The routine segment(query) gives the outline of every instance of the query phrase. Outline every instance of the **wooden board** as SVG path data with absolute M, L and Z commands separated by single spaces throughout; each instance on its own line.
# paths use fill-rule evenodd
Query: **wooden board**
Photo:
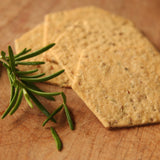
M 60 125 L 55 126 L 63 142 L 63 149 L 60 153 L 56 149 L 55 143 L 51 135 L 49 128 L 52 123 L 46 124 L 48 125 L 44 128 L 40 126 L 45 118 L 36 107 L 31 110 L 24 101 L 18 111 L 13 116 L 9 116 L 5 119 L 0 121 L 0 160 L 7 160 L 54 160 L 52 159 L 61 160 L 125 160 L 155 160 L 159 159 L 160 151 L 160 125 L 154 125 L 139 127 L 110 130 L 105 129 L 97 119 L 74 92 L 70 89 L 62 89 L 51 85 L 41 84 L 40 86 L 47 91 L 59 91 L 63 90 L 66 93 L 69 107 L 72 111 L 72 115 L 76 124 L 76 129 L 73 131 L 70 130 L 64 118 L 64 113 L 62 112 L 60 116 Z M 160 0 L 141 0 L 143 1 L 135 0 L 126 1 L 128 0 L 105 0 L 83 0 L 79 1 L 65 0 L 46 0 L 45 2 L 40 0 L 25 0 L 21 1 L 17 0 L 6 0 L 1 2 L 0 9 L 0 50 L 7 50 L 8 43 L 9 44 L 13 45 L 13 41 L 22 34 L 43 21 L 44 15 L 50 12 L 78 7 L 78 6 L 91 5 L 95 5 L 103 8 L 133 20 L 136 24 L 149 38 L 160 50 L 160 12 L 159 8 L 160 4 Z M 2 70 L 0 81 L 0 114 L 3 113 L 9 102 L 10 90 L 6 72 Z M 52 103 L 41 98 L 41 102 L 47 106 L 51 112 L 58 103 L 62 100 L 58 97 L 56 102 Z

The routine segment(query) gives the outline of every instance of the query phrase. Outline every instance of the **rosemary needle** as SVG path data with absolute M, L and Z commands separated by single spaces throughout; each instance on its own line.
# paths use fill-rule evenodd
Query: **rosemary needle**
M 28 49 L 26 48 L 19 53 L 20 54 L 15 55 L 15 58 L 19 57 L 31 51 L 31 49 L 26 50 Z
M 41 54 L 51 48 L 55 45 L 55 43 L 51 43 L 53 44 L 50 44 L 47 46 L 39 50 L 32 53 L 30 53 L 26 55 L 21 56 L 14 58 L 18 61 L 28 59 L 36 56 Z
M 19 77 L 26 78 L 37 78 L 41 77 L 45 75 L 45 73 L 43 73 L 39 74 L 30 76 L 25 76 L 23 75 Z
M 9 80 L 11 87 L 11 95 L 10 102 L 12 100 L 15 92 L 15 88 L 12 84 L 10 76 L 10 72 L 7 68 L 7 72 L 9 79 Z
M 6 62 L 7 62 L 7 60 L 5 56 L 6 56 L 6 53 L 3 51 L 1 51 L 1 55 Z
M 62 104 L 64 105 L 64 108 L 66 115 L 69 126 L 71 130 L 74 130 L 74 127 L 73 122 L 71 118 L 70 113 L 66 104 Z
M 15 72 L 15 61 L 13 51 L 11 47 L 11 46 L 8 47 L 9 57 L 9 61 L 12 72 Z
M 42 82 L 47 81 L 54 78 L 58 76 L 64 72 L 64 70 L 62 70 L 60 71 L 55 73 L 51 75 L 41 78 L 35 78 L 37 79 L 33 78 L 23 78 L 23 77 L 19 79 L 24 80 L 28 82 Z
M 10 112 L 10 116 L 11 115 L 17 110 L 20 105 L 21 101 L 22 101 L 23 93 L 22 88 L 19 92 L 18 98 L 15 105 Z
M 18 61 L 14 64 L 19 65 L 36 65 L 45 64 L 45 62 L 38 61 L 36 62 L 24 62 Z
M 30 91 L 34 93 L 35 94 L 42 96 L 56 96 L 61 94 L 61 92 L 43 92 L 32 89 L 26 86 L 25 88 Z
M 32 109 L 33 107 L 33 105 L 31 101 L 30 102 L 30 98 L 26 90 L 26 89 L 23 88 L 22 91 L 23 89 L 23 94 L 28 104 Z
M 26 82 L 22 82 L 28 85 L 26 86 L 28 86 L 33 89 L 38 91 L 45 92 L 42 90 L 32 83 Z M 55 98 L 52 96 L 46 96 L 44 95 L 42 96 L 49 100 L 55 101 Z
M 23 71 L 18 71 L 20 70 L 16 71 L 16 74 L 20 75 L 18 76 L 30 74 L 34 73 L 38 71 L 38 69 L 33 69 L 35 70 Z
M 19 91 L 19 87 L 17 87 L 14 95 L 7 109 L 2 116 L 2 119 L 6 117 L 4 116 L 8 116 L 7 115 L 14 106 L 14 105 L 16 102 L 18 95 Z
M 58 135 L 54 129 L 52 128 L 54 127 L 51 127 L 51 131 L 52 135 L 56 142 L 57 149 L 60 151 L 62 148 L 62 143 Z
M 62 91 L 62 95 L 61 93 L 63 100 L 63 104 L 66 115 L 67 119 L 69 125 L 71 130 L 74 130 L 74 125 L 70 115 L 70 113 L 66 104 L 66 97 L 64 93 Z

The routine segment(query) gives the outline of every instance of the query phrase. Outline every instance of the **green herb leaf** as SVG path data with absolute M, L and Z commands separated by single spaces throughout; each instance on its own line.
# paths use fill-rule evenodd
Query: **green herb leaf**
M 36 62 L 26 62 L 16 61 L 16 63 L 14 64 L 19 65 L 36 65 L 45 64 L 45 62 L 38 61 Z
M 32 89 L 26 86 L 25 88 L 30 91 L 34 93 L 35 94 L 42 96 L 56 96 L 61 94 L 61 92 L 43 92 Z
M 6 53 L 3 51 L 1 51 L 0 62 L 7 65 L 8 66 L 9 65 L 8 62 L 9 62 L 7 58 L 6 57 Z
M 4 63 L 2 63 L 5 68 L 10 70 L 10 68 L 8 64 Z
M 10 102 L 13 98 L 15 93 L 15 87 L 13 86 L 11 86 L 11 95 Z
M 57 133 L 53 128 L 54 127 L 51 127 L 51 131 L 52 135 L 55 140 L 57 148 L 59 151 L 62 149 L 62 143 Z
M 71 118 L 70 113 L 66 104 L 66 97 L 64 93 L 62 91 L 62 95 L 61 93 L 63 100 L 63 104 L 65 112 L 67 119 L 69 125 L 71 130 L 74 130 L 74 127 L 73 122 Z
M 34 73 L 38 71 L 38 69 L 33 69 L 35 70 L 25 71 L 16 71 L 16 74 L 20 75 L 19 76 L 23 75 L 30 74 Z
M 1 118 L 2 118 L 2 119 L 6 117 L 7 115 L 11 110 L 14 106 L 16 102 L 19 92 L 19 87 L 17 87 L 14 95 L 7 109 L 4 113 Z
M 32 89 L 42 92 L 45 92 L 42 90 L 32 83 L 26 82 L 22 82 L 31 88 Z M 49 100 L 55 101 L 55 98 L 51 96 L 47 96 L 49 95 L 45 96 L 45 94 L 43 97 Z
M 11 46 L 8 47 L 9 57 L 9 61 L 12 72 L 15 72 L 15 61 L 13 51 L 11 47 Z
M 23 95 L 23 93 L 22 88 L 19 93 L 18 98 L 15 105 L 10 112 L 10 114 L 11 116 L 14 112 L 15 114 L 15 112 L 19 107 L 21 103 Z
M 7 73 L 9 78 L 9 80 L 11 87 L 11 94 L 10 103 L 13 98 L 15 93 L 15 88 L 12 83 L 10 75 L 10 73 L 9 69 L 7 69 Z
M 7 59 L 5 58 L 6 54 L 4 51 L 3 51 L 1 51 L 1 57 L 2 55 L 3 59 Z
M 71 118 L 70 113 L 66 104 L 62 104 L 64 105 L 64 108 L 66 115 L 69 126 L 71 130 L 74 130 L 74 127 L 73 122 Z
M 28 59 L 36 56 L 39 55 L 53 47 L 55 44 L 56 43 L 51 43 L 53 44 L 50 44 L 47 46 L 35 52 L 25 55 L 18 57 L 16 57 L 16 61 L 18 61 Z
M 64 70 L 62 70 L 60 71 L 55 73 L 51 75 L 41 78 L 35 78 L 37 79 L 33 78 L 23 78 L 23 77 L 19 79 L 29 82 L 42 82 L 47 81 L 58 76 L 64 72 Z
M 62 92 L 61 94 L 63 99 L 63 103 L 66 104 L 66 97 L 64 93 Z
M 45 73 L 43 73 L 39 74 L 30 76 L 23 76 L 23 75 L 19 77 L 24 78 L 37 78 L 41 77 L 45 75 Z
M 28 49 L 26 48 L 19 53 L 20 54 L 15 55 L 15 58 L 19 57 L 31 51 L 31 49 L 26 50 Z
M 23 94 L 28 104 L 32 109 L 33 107 L 33 105 L 31 101 L 30 102 L 30 98 L 26 90 L 23 88 L 22 91 L 23 89 Z
M 6 58 L 6 53 L 3 51 L 1 51 L 1 55 L 4 61 L 5 60 L 7 62 L 8 62 Z

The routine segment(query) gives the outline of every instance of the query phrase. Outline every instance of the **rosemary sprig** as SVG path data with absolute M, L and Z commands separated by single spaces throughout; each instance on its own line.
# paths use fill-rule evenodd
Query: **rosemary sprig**
M 45 77 L 42 77 L 46 74 L 44 73 L 34 75 L 30 75 L 30 74 L 35 73 L 39 70 L 37 69 L 25 71 L 21 71 L 16 67 L 19 65 L 40 65 L 45 63 L 43 62 L 31 62 L 23 61 L 41 54 L 49 49 L 55 45 L 54 43 L 53 43 L 37 51 L 30 53 L 31 49 L 26 48 L 16 55 L 15 56 L 12 49 L 10 45 L 8 48 L 9 57 L 5 55 L 7 54 L 3 51 L 1 51 L 0 61 L 6 69 L 11 87 L 11 91 L 10 102 L 8 107 L 1 117 L 2 119 L 6 117 L 9 113 L 11 115 L 15 113 L 20 106 L 23 97 L 25 97 L 25 99 L 28 104 L 32 109 L 33 107 L 33 103 L 37 106 L 42 113 L 47 116 L 47 119 L 43 122 L 42 126 L 45 126 L 48 121 L 51 120 L 51 121 L 56 123 L 56 121 L 54 117 L 62 108 L 64 108 L 67 119 L 69 125 L 72 130 L 74 129 L 74 126 L 71 118 L 70 113 L 66 104 L 66 97 L 64 93 L 62 92 L 46 92 L 38 88 L 34 83 L 39 82 L 44 82 L 49 80 L 58 76 L 64 72 L 64 70 L 62 70 L 58 72 Z M 38 95 L 50 100 L 55 100 L 53 96 L 56 96 L 61 95 L 63 100 L 63 103 L 55 110 L 50 114 L 48 111 L 40 102 L 34 95 Z M 52 126 L 51 129 L 52 135 L 56 142 L 57 147 L 58 151 L 62 149 L 62 143 L 56 131 L 55 131 Z

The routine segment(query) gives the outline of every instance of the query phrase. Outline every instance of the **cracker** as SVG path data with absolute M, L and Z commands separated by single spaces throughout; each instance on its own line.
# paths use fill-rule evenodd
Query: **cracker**
M 120 19 L 115 16 L 109 23 L 107 18 L 102 20 L 92 21 L 88 23 L 88 28 L 90 28 L 90 34 L 86 35 L 86 32 L 79 33 L 83 39 L 80 40 L 89 44 L 84 48 L 82 48 L 77 73 L 74 79 L 72 86 L 73 89 L 86 104 L 91 111 L 95 114 L 105 127 L 119 127 L 132 126 L 160 122 L 160 55 L 152 45 L 136 28 L 131 22 L 124 19 Z M 86 27 L 84 26 L 84 32 Z
M 82 42 L 77 41 L 81 39 L 81 37 L 76 37 L 79 27 L 76 31 L 77 24 L 79 23 L 75 24 L 75 21 L 80 20 L 86 20 L 86 21 L 94 19 L 98 19 L 101 17 L 107 16 L 111 16 L 109 13 L 101 9 L 94 7 L 90 6 L 92 7 L 86 7 L 74 9 L 69 11 L 65 11 L 54 14 L 48 14 L 45 18 L 45 40 L 46 40 L 45 44 L 50 43 L 54 41 L 57 45 L 46 53 L 45 55 L 47 60 L 50 61 L 53 59 L 57 58 L 57 61 L 65 68 L 69 78 L 72 82 L 77 66 L 77 64 L 80 55 L 76 53 L 76 49 L 79 43 L 81 43 Z M 71 30 L 75 32 L 72 33 Z
M 33 52 L 43 47 L 43 42 L 44 28 L 44 24 L 41 24 L 37 26 L 30 31 L 26 33 L 19 38 L 15 40 L 15 45 L 16 53 L 18 53 L 24 49 L 25 48 L 31 48 Z M 58 62 L 54 61 L 53 60 L 51 64 L 51 62 L 47 61 L 43 58 L 43 54 L 37 56 L 27 60 L 28 61 L 45 61 L 45 63 L 44 65 L 30 66 L 19 66 L 19 69 L 22 70 L 31 70 L 37 68 L 39 69 L 39 73 L 46 73 L 46 75 L 49 75 L 61 70 L 62 70 L 62 67 L 59 66 Z M 59 76 L 55 78 L 48 81 L 48 83 L 55 84 L 62 87 L 70 87 L 69 80 L 66 75 L 66 73 L 64 73 Z

